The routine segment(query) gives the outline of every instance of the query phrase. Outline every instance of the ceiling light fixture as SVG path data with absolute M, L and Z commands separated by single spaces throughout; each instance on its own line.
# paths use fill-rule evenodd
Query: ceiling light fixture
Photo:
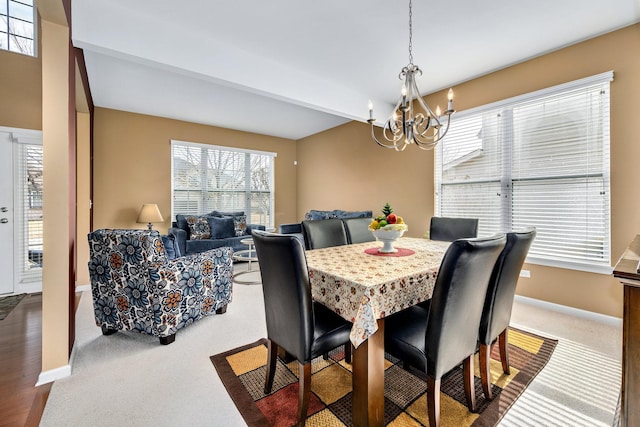
M 376 137 L 374 124 L 376 120 L 373 116 L 373 105 L 369 100 L 369 117 L 368 122 L 371 126 L 372 138 L 379 145 L 386 148 L 392 148 L 398 151 L 402 151 L 409 145 L 414 143 L 423 150 L 433 149 L 438 142 L 445 136 L 449 128 L 451 115 L 455 112 L 453 108 L 453 92 L 451 88 L 448 93 L 448 99 L 447 110 L 442 114 L 438 105 L 435 114 L 425 102 L 420 94 L 415 79 L 417 75 L 422 75 L 422 70 L 417 66 L 413 64 L 412 45 L 412 1 L 409 0 L 409 64 L 402 69 L 399 75 L 399 80 L 404 80 L 401 95 L 391 115 L 387 120 L 383 129 L 382 136 L 386 142 L 382 142 Z

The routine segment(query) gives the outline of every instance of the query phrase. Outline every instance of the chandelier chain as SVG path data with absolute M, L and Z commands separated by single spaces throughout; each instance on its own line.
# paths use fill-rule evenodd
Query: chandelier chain
M 409 65 L 413 65 L 412 44 L 412 0 L 410 0 L 409 3 L 409 43 L 408 47 L 409 51 Z

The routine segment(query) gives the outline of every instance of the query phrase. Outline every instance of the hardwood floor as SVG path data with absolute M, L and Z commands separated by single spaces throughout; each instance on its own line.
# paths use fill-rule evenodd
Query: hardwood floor
M 42 294 L 28 294 L 5 319 L 0 321 L 0 378 L 0 426 L 38 426 L 52 384 L 35 387 L 42 365 L 41 355 L 42 331 Z

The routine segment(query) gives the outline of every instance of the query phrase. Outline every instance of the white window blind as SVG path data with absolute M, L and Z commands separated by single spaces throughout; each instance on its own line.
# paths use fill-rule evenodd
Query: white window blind
M 15 192 L 15 222 L 16 228 L 15 232 L 17 247 L 17 283 L 41 281 L 43 258 L 43 212 L 42 208 L 43 170 L 43 157 L 42 144 L 21 143 L 20 138 L 15 138 L 15 177 L 16 181 Z
M 244 211 L 247 217 L 247 223 L 265 225 L 268 229 L 274 226 L 273 212 L 274 208 L 274 153 L 238 149 L 179 141 L 172 141 L 172 219 L 177 214 L 188 214 L 199 215 L 213 211 Z
M 453 118 L 450 130 L 436 150 L 436 213 L 442 216 L 479 218 L 479 235 L 485 235 L 533 226 L 537 228 L 537 236 L 529 252 L 528 262 L 606 273 L 610 271 L 609 119 L 609 86 L 613 72 L 603 74 L 464 112 Z
M 33 0 L 0 0 L 0 49 L 2 49 L 25 54 L 35 56 L 35 10 Z

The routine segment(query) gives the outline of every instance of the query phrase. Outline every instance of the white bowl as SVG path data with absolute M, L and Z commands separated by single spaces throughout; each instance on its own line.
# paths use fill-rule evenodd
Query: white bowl
M 406 230 L 391 230 L 380 229 L 376 230 L 371 230 L 372 233 L 377 240 L 383 242 L 383 247 L 379 249 L 379 253 L 396 253 L 397 249 L 393 248 L 393 243 L 398 239 L 404 234 Z

